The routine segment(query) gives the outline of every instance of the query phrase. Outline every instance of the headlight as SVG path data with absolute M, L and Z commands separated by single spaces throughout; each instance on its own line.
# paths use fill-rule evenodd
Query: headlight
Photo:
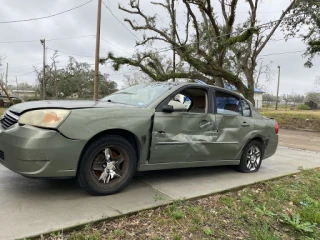
M 69 115 L 72 112 L 68 110 L 54 109 L 44 109 L 42 110 L 36 110 L 24 113 L 19 119 L 19 124 L 31 125 L 40 127 L 51 128 L 58 128 Z

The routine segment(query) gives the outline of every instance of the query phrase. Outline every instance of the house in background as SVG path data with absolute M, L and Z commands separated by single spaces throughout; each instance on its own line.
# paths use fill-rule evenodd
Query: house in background
M 38 97 L 36 91 L 30 90 L 10 90 L 10 94 L 17 96 L 18 96 L 23 99 L 34 99 Z
M 257 89 L 254 89 L 254 93 L 255 107 L 258 109 L 262 109 L 263 103 L 263 95 L 265 92 L 261 90 Z
M 262 109 L 263 101 L 263 97 L 264 91 L 258 89 L 254 89 L 254 94 L 255 108 L 258 109 Z M 234 91 L 240 94 L 242 94 L 237 90 L 232 90 Z
M 256 89 L 254 89 L 254 94 L 255 108 L 258 109 L 262 109 L 263 101 L 263 95 L 265 92 L 259 89 L 254 88 Z M 233 91 L 238 93 L 242 95 L 234 86 L 225 86 L 225 88 Z

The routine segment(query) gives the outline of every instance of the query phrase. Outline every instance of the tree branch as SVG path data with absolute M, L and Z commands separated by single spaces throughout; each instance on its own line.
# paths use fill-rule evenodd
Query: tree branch
M 188 14 L 190 14 L 191 18 L 192 18 L 194 27 L 196 32 L 196 44 L 198 52 L 198 53 L 204 57 L 206 57 L 206 55 L 200 48 L 200 39 L 199 28 L 196 17 L 192 10 L 190 5 L 187 0 L 183 0 L 183 1 L 185 4 L 188 10 Z
M 272 29 L 268 36 L 267 36 L 265 40 L 262 44 L 258 49 L 255 54 L 257 56 L 259 55 L 266 45 L 277 29 L 281 23 L 283 19 L 290 10 L 294 7 L 298 0 L 295 0 L 291 2 L 291 3 L 287 8 L 281 15 L 278 22 L 275 25 Z
M 136 45 L 137 46 L 139 46 L 144 45 L 151 41 L 151 42 L 155 40 L 163 41 L 167 43 L 169 42 L 165 39 L 160 37 L 152 36 L 154 37 L 145 37 L 142 41 L 138 42 L 137 40 Z
M 227 24 L 228 21 L 228 17 L 226 11 L 225 4 L 225 0 L 223 0 L 219 3 L 221 4 L 222 12 L 224 19 Z

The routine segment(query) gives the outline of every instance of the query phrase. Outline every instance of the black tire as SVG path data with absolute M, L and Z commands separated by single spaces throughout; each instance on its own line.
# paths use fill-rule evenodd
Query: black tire
M 132 145 L 124 138 L 120 136 L 114 135 L 107 135 L 97 139 L 88 146 L 85 151 L 80 161 L 77 175 L 77 179 L 80 186 L 88 192 L 93 195 L 108 195 L 116 193 L 120 191 L 126 187 L 134 175 L 136 168 L 137 160 L 136 153 Z M 100 170 L 94 170 L 94 163 L 103 165 L 101 162 L 97 163 L 97 159 L 104 161 L 101 156 L 101 151 L 106 148 L 111 149 L 111 151 L 119 151 L 119 156 L 123 154 L 124 159 L 121 163 L 123 166 L 125 163 L 125 169 L 123 173 L 117 178 L 111 179 L 109 183 L 105 183 L 101 180 L 97 180 L 102 173 Z M 110 155 L 114 155 L 111 152 Z
M 238 171 L 245 173 L 250 173 L 257 172 L 260 168 L 262 162 L 264 151 L 264 149 L 262 145 L 259 141 L 253 140 L 254 141 L 250 141 L 243 150 L 243 152 L 241 158 L 240 163 L 238 166 Z M 260 154 L 259 161 L 257 161 L 257 154 L 255 154 L 255 162 L 254 159 L 249 158 L 250 152 L 251 151 L 255 152 L 255 149 L 259 151 Z

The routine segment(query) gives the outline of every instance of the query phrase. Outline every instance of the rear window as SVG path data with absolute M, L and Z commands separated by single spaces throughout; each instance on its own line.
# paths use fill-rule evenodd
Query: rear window
M 227 93 L 217 91 L 215 94 L 216 96 L 217 113 L 219 114 L 228 115 L 242 115 L 242 107 L 239 98 Z

